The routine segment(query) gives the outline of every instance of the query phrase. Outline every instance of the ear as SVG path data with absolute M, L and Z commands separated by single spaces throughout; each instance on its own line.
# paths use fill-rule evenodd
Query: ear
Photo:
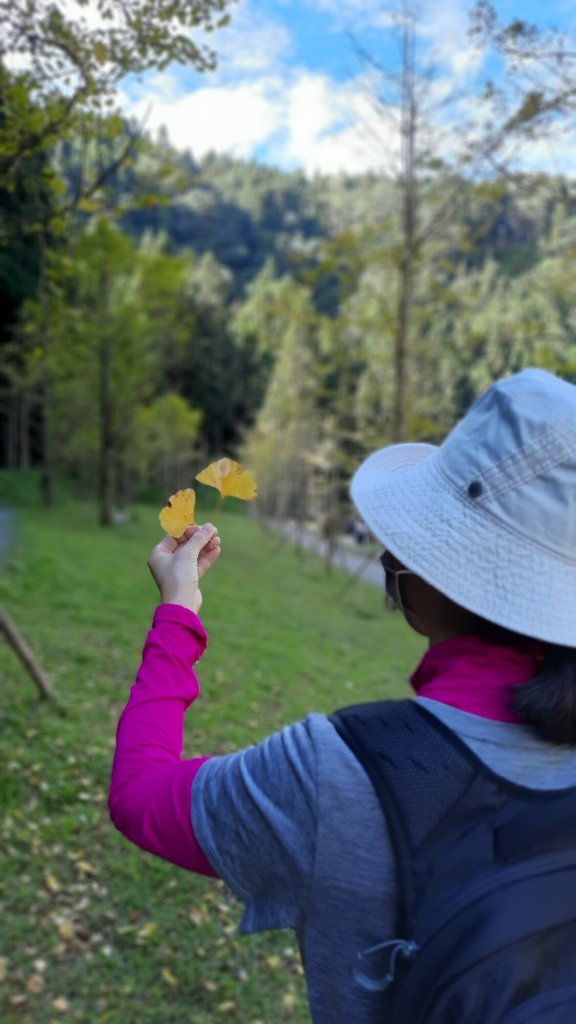
M 436 618 L 439 613 L 439 601 L 444 597 L 417 575 L 406 577 L 402 595 L 402 599 L 406 620 L 411 627 L 422 636 L 429 637 Z
M 408 624 L 419 634 L 423 636 L 429 637 L 429 631 L 420 619 L 412 610 L 405 608 L 405 618 Z

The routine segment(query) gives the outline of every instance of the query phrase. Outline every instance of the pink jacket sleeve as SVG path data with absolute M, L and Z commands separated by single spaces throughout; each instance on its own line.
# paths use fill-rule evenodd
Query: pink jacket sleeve
M 193 667 L 205 651 L 207 634 L 198 616 L 180 605 L 165 604 L 157 607 L 152 628 L 147 636 L 141 664 L 127 704 L 119 720 L 109 796 L 109 811 L 114 825 L 129 839 L 142 848 L 191 871 L 217 876 L 195 838 L 191 817 L 192 781 L 206 757 L 182 760 L 184 714 L 199 694 L 199 685 Z

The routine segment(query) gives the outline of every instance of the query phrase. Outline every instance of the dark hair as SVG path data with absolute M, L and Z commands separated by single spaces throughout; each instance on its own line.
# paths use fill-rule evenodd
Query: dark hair
M 545 658 L 541 672 L 533 678 L 513 688 L 512 709 L 523 722 L 532 726 L 541 738 L 550 743 L 557 745 L 576 746 L 576 649 L 548 644 L 544 644 Z

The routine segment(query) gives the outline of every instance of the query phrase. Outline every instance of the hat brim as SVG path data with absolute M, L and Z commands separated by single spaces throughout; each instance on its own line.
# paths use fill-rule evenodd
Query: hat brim
M 436 446 L 417 444 L 402 444 L 388 447 L 369 456 L 356 472 L 351 483 L 351 495 L 358 512 L 376 538 L 407 567 L 462 607 L 489 621 L 521 634 L 553 643 L 576 647 L 576 624 L 572 611 L 576 589 L 576 567 L 543 547 L 538 548 L 495 518 L 487 508 L 474 503 L 467 493 L 461 493 L 442 471 Z

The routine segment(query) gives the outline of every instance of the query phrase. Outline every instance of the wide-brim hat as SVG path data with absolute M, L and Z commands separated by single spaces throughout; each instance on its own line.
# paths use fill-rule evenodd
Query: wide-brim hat
M 354 475 L 350 489 L 354 504 L 376 538 L 409 569 L 464 608 L 500 626 L 540 640 L 576 648 L 576 387 L 545 371 L 529 369 L 496 383 L 482 395 L 439 447 L 426 444 L 401 444 L 387 447 L 369 456 Z

